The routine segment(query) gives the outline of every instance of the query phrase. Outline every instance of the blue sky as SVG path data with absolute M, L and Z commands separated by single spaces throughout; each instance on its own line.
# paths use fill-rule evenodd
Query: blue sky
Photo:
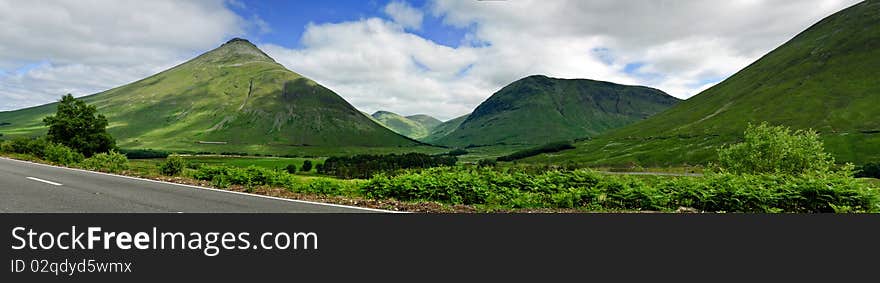
M 297 1 L 271 0 L 267 1 L 251 0 L 241 0 L 233 2 L 227 2 L 228 7 L 243 18 L 253 20 L 257 17 L 269 25 L 269 30 L 261 32 L 259 26 L 247 31 L 249 40 L 259 43 L 270 43 L 293 48 L 301 48 L 300 39 L 308 24 L 334 23 L 350 21 L 355 21 L 366 18 L 376 17 L 391 20 L 391 18 L 382 11 L 389 1 L 382 1 L 372 0 L 366 1 L 346 0 L 324 1 Z M 439 44 L 452 47 L 460 46 L 469 28 L 459 28 L 444 24 L 441 18 L 433 16 L 428 11 L 425 15 L 422 27 L 418 30 L 408 30 L 411 32 Z M 426 10 L 430 9 L 428 1 L 406 1 L 413 7 Z
M 677 1 L 537 0 L 499 1 L 429 0 L 308 1 L 206 0 L 154 0 L 148 1 L 94 0 L 90 6 L 78 0 L 30 1 L 0 0 L 0 26 L 7 27 L 0 30 L 0 111 L 29 107 L 56 101 L 62 94 L 87 95 L 123 85 L 165 70 L 213 48 L 234 37 L 246 37 L 284 66 L 329 88 L 364 112 L 384 110 L 406 115 L 427 114 L 445 120 L 466 114 L 502 87 L 525 76 L 539 74 L 560 78 L 584 78 L 657 88 L 679 98 L 689 98 L 723 80 L 823 18 L 860 0 L 816 0 L 782 1 L 742 0 L 720 1 L 688 0 Z

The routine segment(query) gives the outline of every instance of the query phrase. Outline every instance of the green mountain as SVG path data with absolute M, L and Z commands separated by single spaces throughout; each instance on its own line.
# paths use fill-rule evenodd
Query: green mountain
M 406 118 L 415 121 L 419 123 L 428 129 L 432 130 L 433 129 L 437 126 L 443 123 L 443 122 L 431 116 L 423 114 L 419 114 L 415 115 L 412 115 L 404 117 Z
M 526 77 L 506 86 L 479 105 L 459 127 L 447 135 L 436 140 L 437 144 L 449 146 L 487 145 L 542 144 L 555 141 L 570 140 L 592 136 L 641 120 L 664 110 L 677 103 L 677 99 L 659 90 L 640 86 L 627 86 L 606 82 L 582 79 L 557 79 L 539 75 Z
M 186 150 L 232 149 L 238 151 L 264 150 L 279 152 L 310 146 L 327 147 L 392 147 L 417 145 L 421 143 L 397 134 L 372 121 L 335 93 L 311 80 L 284 68 L 248 41 L 236 38 L 215 49 L 177 66 L 136 82 L 82 98 L 86 102 L 94 106 L 111 121 L 108 130 L 118 141 L 119 147 Z M 41 121 L 43 117 L 54 113 L 56 107 L 54 103 L 0 114 L 0 132 L 7 136 L 44 134 L 46 130 Z
M 452 132 L 456 129 L 468 118 L 470 114 L 468 114 L 450 120 L 442 123 L 434 127 L 429 135 L 421 140 L 428 143 L 434 143 L 438 140 L 446 136 Z
M 811 128 L 818 131 L 825 141 L 826 147 L 839 161 L 861 163 L 880 159 L 880 39 L 880 1 L 871 0 L 860 3 L 825 18 L 739 72 L 713 87 L 677 105 L 673 108 L 644 121 L 614 131 L 595 140 L 578 144 L 578 148 L 553 157 L 537 157 L 532 160 L 547 162 L 571 161 L 598 164 L 619 164 L 635 162 L 645 165 L 697 164 L 713 160 L 719 145 L 738 141 L 748 124 L 765 121 L 775 125 L 784 125 L 799 129 Z
M 378 111 L 370 116 L 376 121 L 395 132 L 414 139 L 418 139 L 426 137 L 434 126 L 438 125 L 442 122 L 434 118 L 427 115 L 415 115 L 405 117 L 395 113 L 384 111 Z

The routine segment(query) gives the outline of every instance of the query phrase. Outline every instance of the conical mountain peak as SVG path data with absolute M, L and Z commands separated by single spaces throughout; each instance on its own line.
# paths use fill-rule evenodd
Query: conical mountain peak
M 233 38 L 217 48 L 199 56 L 196 60 L 201 61 L 206 61 L 212 63 L 220 63 L 229 64 L 242 63 L 258 61 L 269 62 L 275 62 L 275 60 L 273 59 L 248 40 L 240 38 Z

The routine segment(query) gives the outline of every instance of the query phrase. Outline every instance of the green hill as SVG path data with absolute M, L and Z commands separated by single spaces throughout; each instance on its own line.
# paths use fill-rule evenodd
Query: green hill
M 418 115 L 414 115 L 406 116 L 405 118 L 418 122 L 426 128 L 430 130 L 434 129 L 437 126 L 443 123 L 443 122 L 431 116 L 423 114 L 416 114 Z
M 450 120 L 442 123 L 434 127 L 429 135 L 421 139 L 423 141 L 429 143 L 435 143 L 439 139 L 444 137 L 456 129 L 468 118 L 470 114 L 468 114 Z
M 119 147 L 185 150 L 213 150 L 285 152 L 305 147 L 393 147 L 418 145 L 418 142 L 399 135 L 372 121 L 332 91 L 307 78 L 286 69 L 245 39 L 233 39 L 219 47 L 175 67 L 136 82 L 82 98 L 86 102 L 96 106 L 110 121 L 109 131 L 118 141 Z M 40 119 L 55 112 L 55 103 L 36 107 L 0 113 L 0 133 L 7 136 L 44 134 L 45 130 Z
M 597 164 L 619 164 L 633 162 L 648 165 L 698 164 L 713 160 L 719 145 L 738 141 L 748 123 L 768 122 L 775 125 L 784 125 L 799 129 L 811 128 L 820 132 L 827 149 L 840 161 L 860 163 L 880 159 L 880 39 L 880 0 L 860 3 L 821 20 L 786 43 L 719 84 L 647 120 L 614 131 L 595 140 L 578 144 L 578 148 L 559 155 L 538 157 L 532 161 L 551 162 L 572 161 Z
M 378 111 L 371 115 L 374 120 L 395 132 L 414 139 L 419 139 L 427 136 L 432 128 L 441 122 L 432 117 L 425 115 L 417 115 L 405 117 L 395 113 L 384 111 Z M 409 117 L 416 117 L 414 119 Z
M 506 86 L 479 105 L 459 127 L 447 135 L 436 140 L 437 144 L 449 146 L 519 145 L 542 144 L 553 141 L 570 140 L 592 136 L 641 120 L 664 110 L 677 103 L 677 99 L 659 90 L 640 86 L 627 86 L 606 82 L 582 79 L 559 79 L 542 76 L 531 76 L 519 80 Z

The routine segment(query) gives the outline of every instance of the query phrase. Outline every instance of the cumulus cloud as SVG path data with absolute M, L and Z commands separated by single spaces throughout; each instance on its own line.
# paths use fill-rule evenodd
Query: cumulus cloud
M 248 23 L 226 8 L 223 1 L 138 1 L 134 0 L 92 1 L 24 1 L 0 0 L 0 46 L 0 110 L 7 110 L 53 102 L 67 92 L 79 96 L 94 93 L 142 78 L 172 66 L 198 53 L 217 45 L 230 36 L 243 33 Z
M 819 20 L 859 0 L 815 0 L 791 1 L 743 0 L 721 1 L 615 1 L 611 0 L 505 1 L 469 1 L 433 0 L 417 8 L 401 0 L 393 0 L 379 10 L 391 19 L 368 17 L 345 22 L 308 24 L 297 49 L 269 44 L 259 46 L 283 65 L 329 87 L 363 111 L 389 110 L 403 114 L 426 113 L 445 120 L 466 113 L 503 86 L 527 75 L 538 74 L 564 78 L 585 78 L 651 86 L 681 98 L 690 97 L 738 71 Z M 85 5 L 80 1 L 0 1 L 0 69 L 0 110 L 51 102 L 64 92 L 84 94 L 112 87 L 147 76 L 211 48 L 230 36 L 254 29 L 270 30 L 256 16 L 247 21 L 229 11 L 221 1 L 114 1 Z M 441 20 L 444 25 L 468 31 L 458 47 L 447 47 L 420 36 L 425 17 Z M 242 5 L 231 0 L 227 5 Z
M 423 12 L 411 6 L 408 2 L 395 0 L 385 5 L 384 12 L 393 19 L 393 21 L 403 26 L 403 27 L 417 30 L 421 27 L 424 15 Z
M 397 2 L 393 2 L 384 8 L 393 21 L 371 18 L 339 23 L 311 24 L 302 37 L 303 48 L 289 49 L 279 46 L 264 46 L 271 55 L 290 68 L 316 80 L 336 91 L 365 111 L 388 110 L 405 114 L 426 113 L 445 119 L 467 113 L 501 87 L 527 75 L 538 74 L 564 78 L 585 78 L 656 87 L 680 98 L 688 98 L 736 72 L 822 18 L 858 1 L 854 0 L 767 1 L 614 1 L 610 0 L 590 1 L 467 1 L 437 0 L 426 4 L 430 16 L 440 18 L 446 25 L 469 30 L 459 47 L 453 48 L 443 46 L 409 32 L 406 28 L 413 25 L 389 12 Z

